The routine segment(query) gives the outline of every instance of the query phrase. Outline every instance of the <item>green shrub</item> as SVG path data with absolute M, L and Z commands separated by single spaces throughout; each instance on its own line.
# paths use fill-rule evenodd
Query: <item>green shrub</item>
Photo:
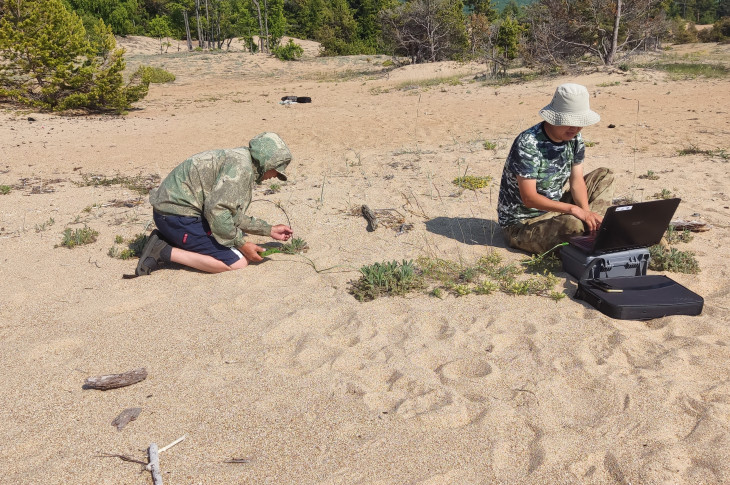
M 7 185 L 0 185 L 0 195 L 6 195 L 10 193 L 11 191 L 11 187 Z
M 286 45 L 274 47 L 272 50 L 273 55 L 277 58 L 281 60 L 288 61 L 296 60 L 302 57 L 303 53 L 303 49 L 300 45 L 295 43 L 293 39 L 289 39 Z
M 147 66 L 140 66 L 137 71 L 143 80 L 148 83 L 157 84 L 161 84 L 175 81 L 175 75 L 159 67 Z

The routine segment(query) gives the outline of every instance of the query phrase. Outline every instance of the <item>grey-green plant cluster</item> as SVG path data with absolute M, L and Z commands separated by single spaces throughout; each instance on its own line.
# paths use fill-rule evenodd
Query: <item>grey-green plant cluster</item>
M 559 270 L 559 266 L 548 266 L 558 259 L 552 256 L 549 263 L 543 258 L 532 258 L 519 263 L 503 263 L 502 258 L 495 250 L 471 265 L 439 258 L 418 258 L 416 262 L 410 260 L 376 263 L 360 268 L 361 278 L 350 282 L 350 293 L 360 301 L 369 301 L 382 296 L 404 295 L 412 291 L 426 289 L 431 295 L 441 298 L 447 293 L 458 297 L 470 294 L 485 295 L 498 291 L 513 295 L 531 295 L 546 296 L 556 301 L 562 299 L 566 294 L 554 289 L 559 278 L 550 271 Z M 547 264 L 544 269 L 538 268 L 538 264 Z

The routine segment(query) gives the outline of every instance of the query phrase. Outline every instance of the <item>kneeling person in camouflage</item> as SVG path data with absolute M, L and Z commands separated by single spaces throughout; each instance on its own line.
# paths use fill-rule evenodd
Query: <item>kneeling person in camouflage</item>
M 176 167 L 150 195 L 156 229 L 152 233 L 142 252 L 135 274 L 146 275 L 157 268 L 161 262 L 173 262 L 210 273 L 216 273 L 244 268 L 251 262 L 257 262 L 263 259 L 259 254 L 265 249 L 244 240 L 246 233 L 271 237 L 284 242 L 292 237 L 292 228 L 282 224 L 272 226 L 264 221 L 244 214 L 251 201 L 254 183 L 276 177 L 286 181 L 285 171 L 292 158 L 290 150 L 276 133 L 262 133 L 251 140 L 248 147 L 212 150 L 200 153 L 189 158 Z
M 585 147 L 580 131 L 585 127 L 596 123 L 601 119 L 598 114 L 590 110 L 588 90 L 583 86 L 574 84 L 563 84 L 557 88 L 551 103 L 539 112 L 544 121 L 521 133 L 514 141 L 503 169 L 498 202 L 498 220 L 509 246 L 537 254 L 547 251 L 574 235 L 598 229 L 605 211 L 611 204 L 612 171 L 601 167 L 584 176 L 583 166 Z

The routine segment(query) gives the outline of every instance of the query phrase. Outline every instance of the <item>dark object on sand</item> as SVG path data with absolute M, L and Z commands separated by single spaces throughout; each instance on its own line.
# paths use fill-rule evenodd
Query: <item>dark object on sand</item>
M 295 103 L 310 103 L 312 102 L 311 97 L 286 96 L 281 97 L 281 101 L 287 101 Z
M 361 210 L 363 216 L 368 222 L 368 226 L 367 231 L 372 232 L 376 230 L 378 226 L 377 218 L 371 209 L 366 205 L 362 205 Z
M 128 386 L 139 382 L 147 378 L 147 372 L 145 368 L 139 368 L 121 374 L 103 375 L 105 376 L 91 377 L 86 379 L 82 388 L 87 389 L 108 390 Z
M 609 123 L 608 128 L 615 128 L 615 125 L 614 124 L 610 124 Z
M 141 412 L 142 408 L 136 407 L 134 408 L 128 408 L 123 411 L 113 420 L 111 424 L 116 427 L 119 432 L 130 422 L 136 420 Z

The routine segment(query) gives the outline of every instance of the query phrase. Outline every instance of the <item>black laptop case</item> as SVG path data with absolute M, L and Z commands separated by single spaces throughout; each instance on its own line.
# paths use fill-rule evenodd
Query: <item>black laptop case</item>
M 704 301 L 702 297 L 664 275 L 648 275 L 594 279 L 590 277 L 593 273 L 593 266 L 603 264 L 598 256 L 587 267 L 579 281 L 575 298 L 583 300 L 609 317 L 626 320 L 646 320 L 671 315 L 699 315 L 702 311 Z

